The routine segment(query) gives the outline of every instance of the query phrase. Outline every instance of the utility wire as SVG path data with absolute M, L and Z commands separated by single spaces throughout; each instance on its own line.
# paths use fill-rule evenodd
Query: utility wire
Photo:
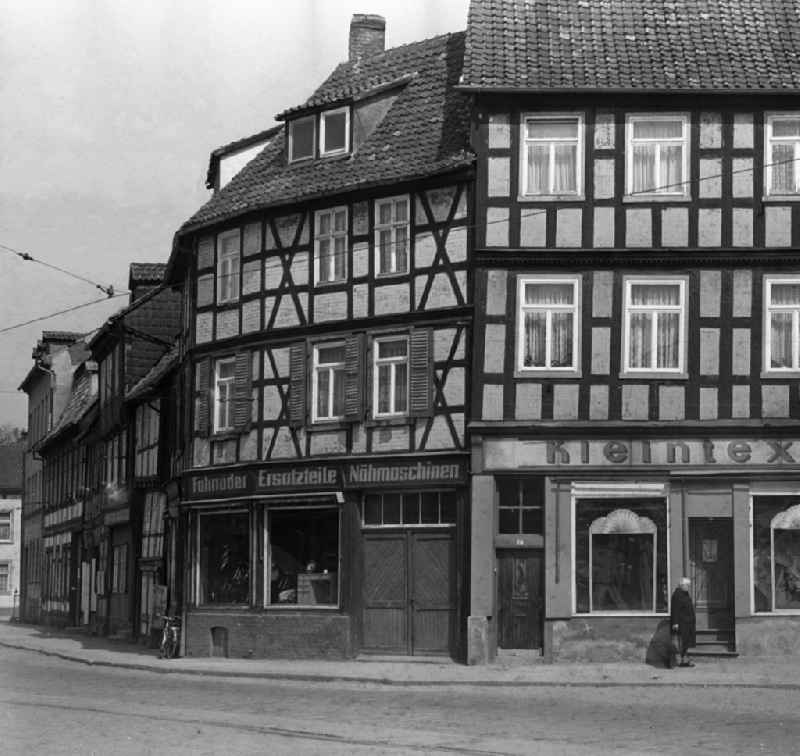
M 128 296 L 128 293 L 112 293 L 103 298 L 94 300 L 42 316 L 23 322 L 19 323 L 0 329 L 0 334 L 8 332 L 28 325 L 81 309 L 88 306 L 100 303 L 116 298 Z
M 115 293 L 113 285 L 104 286 L 88 278 L 50 263 L 35 258 L 27 252 L 22 252 L 10 246 L 0 243 L 0 249 L 19 257 L 24 261 L 34 262 L 67 275 L 75 279 L 89 284 L 100 290 L 109 298 L 114 297 Z

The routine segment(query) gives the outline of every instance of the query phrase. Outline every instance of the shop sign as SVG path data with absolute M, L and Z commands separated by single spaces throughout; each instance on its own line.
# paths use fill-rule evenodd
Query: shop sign
M 336 464 L 271 465 L 267 467 L 238 469 L 234 472 L 204 473 L 187 473 L 184 479 L 185 497 L 190 500 L 235 498 L 293 491 L 343 490 L 349 488 L 370 488 L 464 484 L 466 480 L 466 469 L 464 461 L 449 459 L 440 460 L 388 461 L 359 461 Z
M 483 443 L 486 469 L 497 469 L 527 467 L 640 467 L 651 466 L 674 467 L 746 467 L 750 466 L 783 467 L 800 466 L 800 441 L 779 439 L 639 439 L 631 440 L 488 440 Z

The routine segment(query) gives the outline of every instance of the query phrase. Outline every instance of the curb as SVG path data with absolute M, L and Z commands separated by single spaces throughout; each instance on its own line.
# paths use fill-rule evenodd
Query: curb
M 200 677 L 221 677 L 303 682 L 368 684 L 397 687 L 482 687 L 537 688 L 544 687 L 599 688 L 638 687 L 656 688 L 665 686 L 695 688 L 737 688 L 791 690 L 800 690 L 800 683 L 709 682 L 684 680 L 680 681 L 665 680 L 653 681 L 621 681 L 601 680 L 597 681 L 485 680 L 400 680 L 384 677 L 379 678 L 330 674 L 314 674 L 283 672 L 258 672 L 191 669 L 172 669 L 152 665 L 89 659 L 61 652 L 28 646 L 0 640 L 0 647 L 22 650 L 89 666 L 114 668 L 163 674 L 186 675 Z

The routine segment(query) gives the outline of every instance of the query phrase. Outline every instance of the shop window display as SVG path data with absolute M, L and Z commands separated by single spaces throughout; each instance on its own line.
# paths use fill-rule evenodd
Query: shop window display
M 575 557 L 576 609 L 578 613 L 601 612 L 666 612 L 668 607 L 667 564 L 667 526 L 666 503 L 663 499 L 583 499 L 576 502 L 575 521 Z
M 760 496 L 753 499 L 753 553 L 754 607 L 756 612 L 800 610 L 800 498 L 787 496 Z
M 247 512 L 232 512 L 234 513 L 202 514 L 199 521 L 199 600 L 199 604 L 247 604 L 249 600 L 250 583 L 249 570 L 249 516 Z

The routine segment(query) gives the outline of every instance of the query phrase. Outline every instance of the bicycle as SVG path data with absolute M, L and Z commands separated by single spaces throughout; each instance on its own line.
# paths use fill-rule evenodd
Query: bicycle
M 159 648 L 159 658 L 171 659 L 176 657 L 178 653 L 181 622 L 180 618 L 176 616 L 162 615 L 162 636 Z

